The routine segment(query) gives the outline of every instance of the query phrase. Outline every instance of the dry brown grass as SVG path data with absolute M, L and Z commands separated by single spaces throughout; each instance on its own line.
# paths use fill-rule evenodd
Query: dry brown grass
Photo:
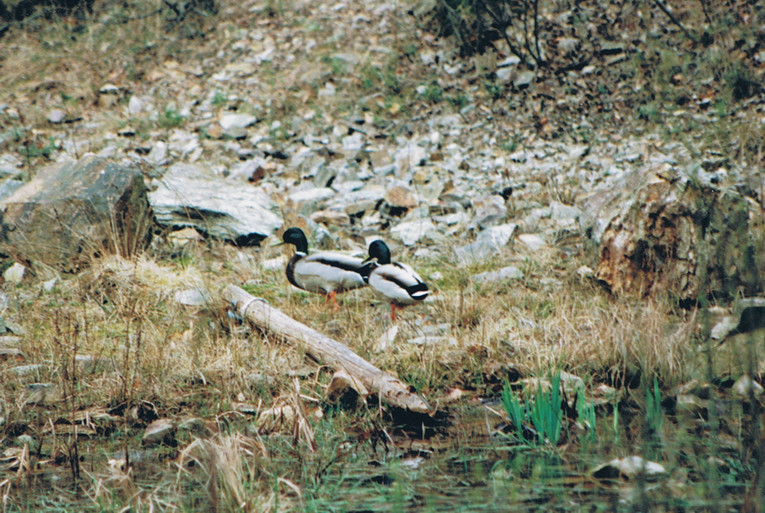
M 33 104 L 45 105 L 44 99 L 56 101 L 62 95 L 93 104 L 97 98 L 98 88 L 108 83 L 123 83 L 127 81 L 126 71 L 135 68 L 135 60 L 146 60 L 148 45 L 163 41 L 162 17 L 155 15 L 140 19 L 137 15 L 131 23 L 121 23 L 115 18 L 84 23 L 73 20 L 51 23 L 43 19 L 33 19 L 26 22 L 34 30 L 18 30 L 3 54 L 2 63 L 4 72 L 0 78 L 0 90 L 4 91 L 3 99 L 7 101 L 9 94 L 22 104 L 28 103 L 30 108 L 28 122 L 43 121 L 45 112 L 33 110 Z M 156 10 L 162 3 L 151 0 L 142 3 L 133 13 Z M 165 45 L 156 45 L 152 53 L 161 62 L 170 49 Z M 101 7 L 96 5 L 97 13 Z
M 530 375 L 543 375 L 551 369 L 560 368 L 585 376 L 613 379 L 637 372 L 656 373 L 667 381 L 676 382 L 687 378 L 687 370 L 681 364 L 689 349 L 688 343 L 694 327 L 693 318 L 677 319 L 671 307 L 657 301 L 633 299 L 614 299 L 596 285 L 583 281 L 570 269 L 557 269 L 553 275 L 555 281 L 544 283 L 551 276 L 544 271 L 553 267 L 553 259 L 540 254 L 538 265 L 527 267 L 527 275 L 524 280 L 509 283 L 481 285 L 465 284 L 463 272 L 471 273 L 487 266 L 497 268 L 512 262 L 516 258 L 508 254 L 508 259 L 485 264 L 481 268 L 468 270 L 448 269 L 448 275 L 438 285 L 443 288 L 435 296 L 434 302 L 408 310 L 404 315 L 399 340 L 389 355 L 380 357 L 387 367 L 396 367 L 396 360 L 418 361 L 431 369 L 442 366 L 429 361 L 463 364 L 478 357 L 484 363 L 501 362 L 523 370 Z M 443 324 L 450 325 L 444 334 L 456 340 L 456 345 L 417 347 L 406 343 L 406 339 L 418 336 L 427 325 Z M 386 326 L 379 323 L 370 330 L 372 339 L 380 336 Z M 444 368 L 444 377 L 454 374 Z
M 267 450 L 258 440 L 237 433 L 230 435 L 218 434 L 209 439 L 197 439 L 183 449 L 178 459 L 178 486 L 190 472 L 201 476 L 204 488 L 211 504 L 216 504 L 219 511 L 237 511 L 250 512 L 275 511 L 277 500 L 273 490 L 268 490 L 270 483 L 278 478 L 269 476 Z M 280 511 L 290 504 L 282 499 Z
M 175 484 L 161 483 L 152 488 L 137 486 L 128 469 L 90 469 L 94 501 L 112 489 L 114 501 L 144 508 L 155 507 L 185 479 L 204 477 L 206 497 L 226 510 L 262 511 L 275 504 L 274 488 L 262 484 L 285 479 L 278 490 L 299 501 L 300 491 L 286 476 L 264 472 L 268 457 L 257 437 L 262 432 L 290 437 L 307 455 L 317 448 L 313 431 L 330 373 L 296 349 L 230 320 L 217 293 L 227 283 L 245 284 L 254 293 L 303 323 L 344 342 L 379 367 L 413 384 L 432 404 L 443 404 L 453 386 L 488 395 L 497 393 L 508 368 L 520 370 L 522 377 L 543 376 L 556 367 L 581 376 L 587 383 L 616 382 L 635 373 L 658 374 L 664 383 L 677 383 L 687 378 L 688 368 L 683 365 L 694 324 L 693 318 L 677 319 L 662 303 L 613 299 L 597 287 L 577 277 L 572 265 L 555 265 L 555 253 L 534 257 L 508 252 L 504 258 L 463 269 L 440 261 L 409 261 L 426 275 L 440 269 L 442 278 L 433 282 L 435 300 L 406 309 L 401 315 L 397 340 L 381 352 L 377 341 L 390 326 L 388 305 L 379 303 L 369 291 L 362 289 L 340 296 L 341 310 L 336 313 L 321 297 L 289 287 L 282 269 L 265 270 L 260 264 L 281 254 L 276 249 L 246 250 L 198 245 L 187 248 L 181 261 L 106 257 L 80 276 L 62 279 L 54 292 L 43 292 L 35 278 L 10 292 L 15 301 L 10 318 L 19 319 L 28 331 L 21 344 L 26 363 L 44 363 L 44 369 L 17 382 L 55 382 L 65 397 L 32 404 L 7 380 L 1 391 L 5 404 L 17 405 L 5 414 L 11 422 L 27 422 L 30 405 L 52 422 L 61 417 L 74 418 L 81 411 L 106 412 L 119 405 L 151 404 L 161 417 L 199 416 L 221 426 L 248 421 L 238 405 L 246 404 L 258 414 L 267 410 L 291 413 L 281 421 L 254 424 L 254 438 L 243 437 L 240 431 L 220 431 L 211 438 L 181 439 L 178 477 Z M 527 273 L 522 281 L 478 286 L 465 277 L 471 273 L 500 267 L 513 261 Z M 182 306 L 173 299 L 176 291 L 202 287 L 212 294 L 208 305 Z M 139 436 L 145 424 L 116 419 L 108 421 Z M 410 339 L 433 334 L 445 336 L 440 343 L 414 345 Z M 74 420 L 82 431 L 99 426 L 98 418 L 89 427 L 84 420 Z M 14 362 L 0 362 L 0 372 L 7 373 Z M 244 492 L 256 483 L 256 498 Z M 72 445 L 63 444 L 61 450 L 70 454 Z M 74 359 L 88 355 L 90 364 Z M 289 508 L 280 496 L 279 508 Z M 190 460 L 199 468 L 188 469 Z

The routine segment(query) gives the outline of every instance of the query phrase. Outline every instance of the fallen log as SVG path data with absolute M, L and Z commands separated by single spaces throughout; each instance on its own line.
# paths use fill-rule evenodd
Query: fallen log
M 230 284 L 223 290 L 223 297 L 235 306 L 238 314 L 252 322 L 259 328 L 280 338 L 287 342 L 304 348 L 309 355 L 319 361 L 328 364 L 336 370 L 343 370 L 369 390 L 377 393 L 382 400 L 396 407 L 415 413 L 430 414 L 431 409 L 411 388 L 401 381 L 385 373 L 362 358 L 345 345 L 316 331 L 293 319 L 277 309 L 249 294 L 239 287 Z

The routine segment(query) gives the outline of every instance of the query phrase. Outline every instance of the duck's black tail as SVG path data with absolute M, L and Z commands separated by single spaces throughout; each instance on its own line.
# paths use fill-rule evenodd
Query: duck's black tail
M 426 284 L 422 282 L 418 283 L 418 284 L 411 286 L 406 289 L 408 294 L 415 300 L 424 300 L 429 294 L 429 290 Z

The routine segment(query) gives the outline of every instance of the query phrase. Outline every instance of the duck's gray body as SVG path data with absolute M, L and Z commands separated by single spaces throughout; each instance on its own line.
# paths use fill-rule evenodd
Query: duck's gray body
M 286 266 L 285 272 L 289 282 L 293 285 L 304 290 L 325 295 L 337 306 L 335 294 L 366 286 L 366 281 L 362 275 L 363 263 L 361 259 L 335 252 L 320 252 L 309 255 L 307 239 L 301 229 L 293 227 L 285 231 L 283 235 L 283 243 L 293 244 L 296 248 L 295 253 Z
M 420 277 L 409 265 L 397 262 L 391 262 L 390 250 L 382 240 L 374 240 L 369 247 L 369 257 L 363 262 L 367 265 L 361 271 L 371 287 L 391 304 L 391 318 L 395 319 L 395 309 L 422 302 L 429 294 L 429 289 Z
M 390 302 L 400 307 L 414 304 L 425 299 L 429 293 L 427 286 L 413 269 L 406 264 L 395 262 L 388 264 L 380 265 L 373 269 L 369 275 L 369 285 Z
M 363 264 L 361 259 L 334 252 L 323 252 L 307 255 L 297 250 L 286 267 L 286 275 L 290 283 L 299 288 L 312 292 L 328 295 L 335 293 L 340 293 L 367 285 L 361 274 Z

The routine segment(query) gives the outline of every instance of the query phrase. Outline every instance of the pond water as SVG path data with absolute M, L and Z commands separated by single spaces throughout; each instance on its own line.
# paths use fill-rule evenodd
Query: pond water
M 762 502 L 762 463 L 761 446 L 745 433 L 757 423 L 745 422 L 748 412 L 731 410 L 717 421 L 667 414 L 660 434 L 639 429 L 645 420 L 626 409 L 617 418 L 604 412 L 592 437 L 579 426 L 568 422 L 557 445 L 519 438 L 507 425 L 497 420 L 496 406 L 474 405 L 452 413 L 448 422 L 415 430 L 370 418 L 362 429 L 357 414 L 328 415 L 312 423 L 312 443 L 284 432 L 246 437 L 247 424 L 229 424 L 220 439 L 246 441 L 230 450 L 231 460 L 225 461 L 225 445 L 210 445 L 209 461 L 217 461 L 217 471 L 200 459 L 183 457 L 186 445 L 132 450 L 130 474 L 106 470 L 114 454 L 104 450 L 104 440 L 83 440 L 80 449 L 82 474 L 75 485 L 65 462 L 40 462 L 37 470 L 20 473 L 0 492 L 11 492 L 1 511 L 121 511 L 124 507 L 137 511 L 240 511 L 234 503 L 222 504 L 222 498 L 237 486 L 247 505 L 244 511 L 391 512 L 557 511 L 561 512 L 638 511 L 740 511 Z M 593 472 L 613 459 L 636 455 L 661 466 L 663 470 L 651 476 L 616 471 Z M 13 479 L 13 472 L 1 477 Z

